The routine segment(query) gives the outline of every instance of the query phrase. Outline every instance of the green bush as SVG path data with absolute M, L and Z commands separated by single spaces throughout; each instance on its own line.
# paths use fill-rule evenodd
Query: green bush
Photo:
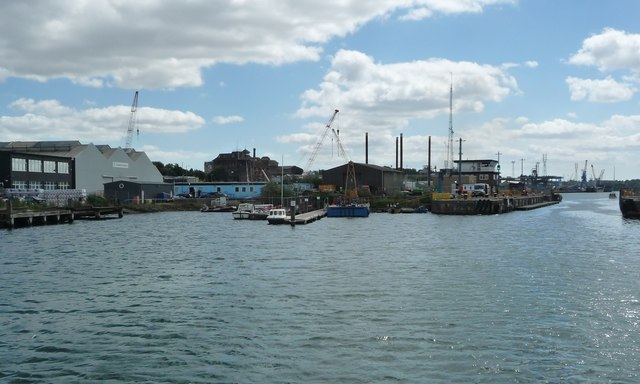
M 95 207 L 101 207 L 108 206 L 110 205 L 108 201 L 108 200 L 103 197 L 92 194 L 87 197 L 87 200 L 89 204 Z

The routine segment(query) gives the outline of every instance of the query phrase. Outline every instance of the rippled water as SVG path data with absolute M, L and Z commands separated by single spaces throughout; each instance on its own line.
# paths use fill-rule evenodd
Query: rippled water
M 130 215 L 118 220 L 88 221 L 0 232 L 0 382 L 69 383 L 102 382 L 195 383 L 226 382 L 246 383 L 281 382 L 515 383 L 563 382 L 632 383 L 640 382 L 640 221 L 621 219 L 616 203 L 605 194 L 566 194 L 561 204 L 533 211 L 491 216 L 460 217 L 425 214 L 373 214 L 367 219 L 327 218 L 305 226 L 270 226 L 263 222 L 234 221 L 229 214 L 190 212 Z

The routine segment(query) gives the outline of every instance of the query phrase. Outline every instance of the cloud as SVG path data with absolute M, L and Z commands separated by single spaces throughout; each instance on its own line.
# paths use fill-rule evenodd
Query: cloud
M 193 168 L 200 169 L 205 161 L 211 158 L 211 153 L 205 152 L 199 152 L 191 150 L 180 150 L 166 151 L 153 145 L 144 145 L 136 149 L 145 152 L 151 161 L 159 161 L 165 164 L 172 164 L 176 163 L 187 169 Z
M 232 115 L 230 116 L 217 116 L 213 118 L 213 122 L 220 125 L 232 124 L 233 123 L 243 122 L 244 118 L 240 116 L 236 115 Z
M 606 28 L 601 33 L 592 36 L 584 40 L 582 46 L 577 53 L 570 57 L 569 63 L 576 65 L 591 66 L 595 66 L 601 71 L 611 71 L 620 69 L 629 70 L 636 73 L 640 72 L 640 34 L 631 34 L 616 29 Z
M 10 141 L 57 140 L 78 140 L 87 142 L 112 143 L 119 143 L 126 133 L 131 112 L 131 106 L 114 106 L 99 108 L 76 109 L 63 105 L 58 100 L 37 100 L 21 98 L 13 102 L 8 106 L 17 113 L 13 116 L 0 116 L 0 135 Z M 175 111 L 144 107 L 138 109 L 136 113 L 136 129 L 143 133 L 150 134 L 172 134 L 188 132 L 201 128 L 206 122 L 203 118 L 191 112 Z
M 462 13 L 481 13 L 485 7 L 497 4 L 515 4 L 516 0 L 464 0 L 460 1 L 444 0 L 426 0 L 422 1 L 415 1 L 415 7 L 410 9 L 403 15 L 398 18 L 401 20 L 421 20 L 425 18 L 431 17 L 436 14 L 445 14 L 443 15 Z
M 384 0 L 371 2 L 335 0 L 316 2 L 285 0 L 275 2 L 211 1 L 176 2 L 156 0 L 129 2 L 103 0 L 83 1 L 67 1 L 53 2 L 20 1 L 4 3 L 0 15 L 0 81 L 13 77 L 44 81 L 63 78 L 75 84 L 90 87 L 120 87 L 132 89 L 172 89 L 182 87 L 197 87 L 203 85 L 202 70 L 220 63 L 278 65 L 302 61 L 320 60 L 324 44 L 333 39 L 352 34 L 368 22 L 399 12 L 408 12 L 415 19 L 435 13 L 479 12 L 488 5 L 515 2 L 511 0 L 425 0 L 403 1 Z
M 419 119 L 431 119 L 449 114 L 450 85 L 453 77 L 453 113 L 478 113 L 483 111 L 486 103 L 499 102 L 518 90 L 517 81 L 503 68 L 471 62 L 457 62 L 439 58 L 397 63 L 381 63 L 361 52 L 349 50 L 339 50 L 331 61 L 331 66 L 317 88 L 307 90 L 301 96 L 302 104 L 294 116 L 302 119 L 317 118 L 328 119 L 335 108 L 341 110 L 333 124 L 341 130 L 340 137 L 348 152 L 362 145 L 365 132 L 369 132 L 370 155 L 372 159 L 388 157 L 389 143 L 413 121 Z M 321 121 L 303 126 L 305 131 L 313 133 L 310 137 L 318 137 L 326 127 Z M 310 140 L 300 151 L 310 153 L 314 140 Z M 438 132 L 447 132 L 439 127 Z M 279 140 L 293 140 L 284 137 Z M 422 148 L 427 147 L 424 141 Z
M 632 99 L 637 89 L 629 83 L 620 83 L 609 77 L 601 80 L 583 79 L 572 77 L 567 77 L 566 82 L 569 87 L 572 101 L 579 101 L 586 100 L 591 102 L 608 103 L 624 101 Z
M 416 21 L 424 19 L 432 16 L 433 15 L 433 11 L 427 8 L 416 8 L 411 10 L 407 13 L 399 18 L 401 20 L 411 20 Z

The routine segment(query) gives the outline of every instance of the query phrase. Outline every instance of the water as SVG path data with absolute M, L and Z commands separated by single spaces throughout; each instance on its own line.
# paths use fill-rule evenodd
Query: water
M 492 216 L 459 217 L 424 214 L 373 214 L 367 219 L 326 218 L 305 226 L 270 226 L 263 222 L 233 221 L 230 213 L 177 212 L 126 216 L 120 220 L 88 221 L 0 232 L 0 383 L 81 383 L 92 382 L 201 383 L 222 382 L 245 383 L 523 383 L 560 382 L 635 383 L 640 381 L 640 221 L 622 219 L 615 200 L 599 194 L 566 194 L 561 204 L 532 211 Z

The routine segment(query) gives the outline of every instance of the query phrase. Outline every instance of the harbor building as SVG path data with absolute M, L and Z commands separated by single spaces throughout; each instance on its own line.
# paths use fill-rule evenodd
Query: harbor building
M 392 194 L 403 190 L 403 173 L 401 170 L 369 164 L 358 163 L 354 163 L 355 174 L 358 188 L 363 189 L 369 189 L 372 194 Z M 327 185 L 335 185 L 337 190 L 344 189 L 345 185 L 348 163 L 334 168 L 322 171 L 322 175 L 323 183 Z
M 0 142 L 0 176 L 6 188 L 78 189 L 84 189 L 89 194 L 103 195 L 105 183 L 117 181 L 141 181 L 147 183 L 162 183 L 164 178 L 145 153 L 132 149 L 112 148 L 106 145 L 83 144 L 78 141 L 40 141 L 38 142 Z
M 197 198 L 212 194 L 225 194 L 228 198 L 237 200 L 252 199 L 260 197 L 263 187 L 268 183 L 264 182 L 252 182 L 250 183 L 242 182 L 175 182 L 172 186 L 174 196 L 187 196 Z
M 17 189 L 24 190 L 28 189 L 65 190 L 75 188 L 74 167 L 74 163 L 71 159 L 59 156 L 53 156 L 37 153 L 29 153 L 25 152 L 4 150 L 0 149 L 0 175 L 1 187 L 8 189 Z
M 453 169 L 440 169 L 438 173 L 432 174 L 434 189 L 439 192 L 452 193 L 453 191 L 452 187 L 458 183 L 467 184 L 479 183 L 488 184 L 492 192 L 496 192 L 500 182 L 499 162 L 495 160 L 484 160 L 454 160 L 455 165 Z
M 252 182 L 268 182 L 273 178 L 281 175 L 282 170 L 277 161 L 273 160 L 266 156 L 260 157 L 256 157 L 256 149 L 254 148 L 252 153 L 246 149 L 229 153 L 220 153 L 214 160 L 204 163 L 204 172 L 207 174 L 214 174 L 215 179 L 219 181 Z M 291 175 L 300 175 L 304 172 L 301 168 L 294 166 L 289 166 L 284 169 L 285 173 Z
M 147 201 L 153 199 L 165 199 L 170 197 L 172 193 L 172 184 L 149 182 L 150 183 L 142 182 L 121 180 L 121 181 L 108 182 L 104 184 L 104 197 L 114 202 L 121 203 L 131 203 L 135 204 Z

